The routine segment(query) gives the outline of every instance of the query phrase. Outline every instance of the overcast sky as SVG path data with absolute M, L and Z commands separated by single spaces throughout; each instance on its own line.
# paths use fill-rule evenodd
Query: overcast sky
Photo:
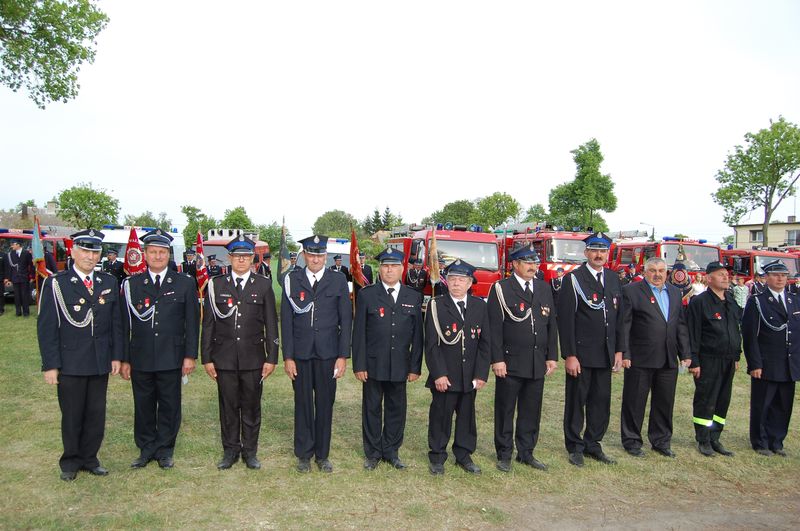
M 39 110 L 25 95 L 0 86 L 0 170 L 3 176 L 2 209 L 32 197 L 40 204 L 71 185 L 90 181 L 120 199 L 121 215 L 166 211 L 179 228 L 186 223 L 179 206 L 190 203 L 219 218 L 227 208 L 243 205 L 257 224 L 285 219 L 295 238 L 307 236 L 316 217 L 330 209 L 343 209 L 359 219 L 386 205 L 409 221 L 418 221 L 447 202 L 507 191 L 526 207 L 547 200 L 550 188 L 575 177 L 571 151 L 594 136 L 600 143 L 619 200 L 616 212 L 606 215 L 611 229 L 649 229 L 639 222 L 655 225 L 656 235 L 684 233 L 717 241 L 730 232 L 710 194 L 716 190 L 715 173 L 745 133 L 763 128 L 780 115 L 800 123 L 800 1 L 573 2 L 365 1 L 220 2 L 138 0 L 134 2 L 99 2 L 112 21 L 100 36 L 95 64 L 82 67 L 80 97 Z M 797 209 L 790 199 L 776 216 L 783 219 Z

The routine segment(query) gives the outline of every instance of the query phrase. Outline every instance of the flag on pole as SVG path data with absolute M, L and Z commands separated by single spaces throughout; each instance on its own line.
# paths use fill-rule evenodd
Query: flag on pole
M 432 285 L 434 285 L 440 281 L 440 273 L 437 247 L 435 229 L 434 227 L 429 243 L 428 256 L 429 278 Z
M 282 220 L 281 232 L 280 247 L 279 253 L 280 255 L 278 277 L 279 283 L 283 286 L 285 276 L 288 273 L 291 266 L 291 261 L 287 244 L 285 221 L 285 217 Z
M 34 227 L 32 243 L 32 256 L 37 275 L 43 278 L 46 278 L 53 274 L 54 272 L 48 270 L 46 266 L 40 226 L 38 216 L 34 216 Z
M 203 248 L 203 243 L 202 234 L 198 231 L 197 235 L 196 250 L 196 277 L 198 289 L 198 296 L 202 299 L 204 290 L 208 281 L 208 273 Z
M 142 249 L 135 228 L 132 227 L 130 231 L 128 243 L 126 247 L 123 268 L 126 273 L 131 276 L 144 272 L 146 269 L 146 265 L 143 259 Z
M 354 229 L 351 225 L 351 233 L 350 270 L 353 281 L 363 288 L 369 284 L 364 274 L 359 258 L 359 249 L 356 234 Z

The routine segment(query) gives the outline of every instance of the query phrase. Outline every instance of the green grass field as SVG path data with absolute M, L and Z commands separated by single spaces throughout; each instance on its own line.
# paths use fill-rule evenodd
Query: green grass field
M 280 369 L 265 383 L 260 455 L 264 468 L 252 472 L 240 464 L 222 473 L 214 467 L 221 455 L 215 384 L 201 371 L 193 373 L 183 395 L 183 424 L 175 454 L 176 468 L 164 472 L 153 463 L 144 470 L 129 470 L 129 464 L 138 454 L 132 437 L 133 408 L 130 384 L 115 376 L 109 384 L 107 431 L 99 459 L 112 473 L 100 479 L 82 472 L 72 484 L 59 481 L 60 419 L 55 389 L 43 383 L 35 334 L 35 318 L 15 318 L 12 309 L 0 318 L 0 436 L 4 450 L 0 466 L 0 527 L 5 528 L 350 528 L 483 528 L 600 527 L 679 528 L 710 527 L 743 528 L 796 528 L 800 521 L 800 436 L 795 419 L 786 442 L 789 459 L 760 457 L 750 450 L 747 437 L 749 389 L 748 376 L 738 373 L 724 443 L 737 453 L 734 458 L 704 458 L 694 449 L 691 407 L 693 387 L 690 375 L 680 376 L 675 416 L 674 461 L 649 452 L 644 460 L 625 455 L 619 440 L 619 410 L 623 377 L 615 375 L 611 423 L 603 447 L 620 462 L 613 468 L 590 461 L 579 471 L 567 463 L 562 431 L 564 365 L 546 385 L 541 438 L 535 455 L 551 467 L 545 473 L 515 465 L 510 475 L 496 471 L 492 435 L 494 378 L 478 397 L 478 449 L 473 459 L 485 470 L 482 476 L 470 477 L 448 460 L 445 477 L 433 478 L 427 471 L 427 412 L 431 393 L 419 381 L 409 387 L 409 407 L 405 442 L 400 455 L 411 467 L 398 472 L 383 464 L 371 473 L 363 470 L 360 424 L 360 386 L 349 371 L 338 387 L 331 457 L 336 469 L 332 475 L 296 473 L 292 445 L 292 394 L 289 380 Z

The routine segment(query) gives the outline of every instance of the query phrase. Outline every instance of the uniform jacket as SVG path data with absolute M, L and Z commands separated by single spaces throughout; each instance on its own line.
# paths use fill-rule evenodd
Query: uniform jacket
M 775 299 L 768 289 L 761 293 L 750 298 L 745 306 L 741 327 L 744 351 L 748 366 L 748 372 L 757 369 L 762 369 L 762 379 L 779 382 L 800 381 L 800 301 L 796 296 L 785 291 L 783 297 L 786 304 L 786 309 Z M 786 328 L 780 330 L 786 324 Z
M 134 370 L 149 372 L 179 369 L 185 358 L 197 358 L 199 337 L 199 309 L 195 281 L 185 274 L 174 272 L 169 267 L 165 271 L 165 277 L 161 282 L 161 289 L 157 291 L 148 271 L 126 278 L 123 284 L 129 284 L 131 305 L 141 314 L 154 306 L 155 310 L 151 320 L 142 321 L 136 317 L 127 302 L 123 308 L 123 322 L 125 342 L 125 361 L 130 363 Z
M 117 260 L 112 263 L 107 260 L 103 265 L 103 270 L 108 273 L 112 274 L 117 280 L 120 285 L 122 281 L 126 275 L 124 269 L 124 264 L 119 260 Z
M 319 359 L 346 358 L 350 357 L 350 344 L 352 328 L 352 309 L 347 281 L 344 275 L 326 271 L 318 282 L 316 291 L 313 290 L 306 274 L 306 268 L 297 268 L 286 275 L 291 289 L 287 292 L 285 280 L 281 304 L 281 328 L 282 348 L 284 359 L 292 359 L 307 360 L 315 358 Z M 298 313 L 292 303 L 302 312 L 307 309 L 304 313 Z M 313 311 L 310 305 L 313 301 Z
M 489 292 L 488 305 L 491 345 L 491 363 L 505 362 L 510 375 L 525 378 L 543 379 L 546 371 L 546 360 L 558 360 L 556 310 L 553 303 L 551 288 L 545 281 L 534 279 L 532 283 L 532 295 L 528 298 L 514 275 L 506 279 L 496 282 Z M 530 317 L 519 322 L 511 318 L 501 304 L 497 290 L 502 290 L 506 308 L 517 318 L 521 318 L 530 310 Z
M 407 273 L 406 278 L 406 285 L 415 290 L 422 292 L 424 288 L 428 281 L 428 275 L 427 271 L 423 269 L 417 270 L 411 267 L 410 267 Z
M 562 358 L 575 354 L 581 365 L 592 368 L 605 368 L 613 366 L 615 352 L 619 351 L 617 345 L 621 344 L 622 324 L 622 315 L 621 306 L 623 302 L 618 275 L 612 271 L 604 268 L 603 273 L 605 287 L 599 284 L 593 272 L 584 264 L 563 277 L 563 282 L 558 298 L 558 326 Z M 605 303 L 605 309 L 592 309 L 575 288 L 576 281 L 589 303 L 596 304 Z
M 623 286 L 622 324 L 621 345 L 617 348 L 623 352 L 623 358 L 632 360 L 632 365 L 638 368 L 660 369 L 664 367 L 677 368 L 678 360 L 690 358 L 688 330 L 683 313 L 682 296 L 679 289 L 667 283 L 664 287 L 667 291 L 669 302 L 668 321 L 663 315 L 648 282 L 634 282 Z
M 277 364 L 279 344 L 276 305 L 271 282 L 263 276 L 251 273 L 239 298 L 232 275 L 218 276 L 210 280 L 214 285 L 214 302 L 219 312 L 225 315 L 234 307 L 238 307 L 238 312 L 226 318 L 221 318 L 215 313 L 210 296 L 211 290 L 208 290 L 204 308 L 201 350 L 203 364 L 213 362 L 216 369 L 229 370 L 250 370 L 261 369 L 264 363 Z
M 348 282 L 352 282 L 352 278 L 348 269 L 346 266 L 341 266 L 338 270 L 335 265 L 333 265 L 329 267 L 329 271 L 338 272 L 344 274 Z
M 218 264 L 213 266 L 209 265 L 207 268 L 209 278 L 211 278 L 215 276 L 223 274 L 223 267 Z
M 724 300 L 720 299 L 709 289 L 699 295 L 692 297 L 687 308 L 687 319 L 692 357 L 692 367 L 701 366 L 701 357 L 718 357 L 739 360 L 741 351 L 741 341 L 740 324 L 742 311 L 731 294 L 726 291 Z
M 362 271 L 367 281 L 370 285 L 374 283 L 373 271 L 370 265 L 365 263 L 362 267 Z
M 421 374 L 423 347 L 423 319 L 421 309 L 422 295 L 406 286 L 400 285 L 396 304 L 381 282 L 367 286 L 360 291 L 357 300 L 353 327 L 352 344 L 353 372 L 368 371 L 368 378 L 378 381 L 405 381 L 409 374 Z
M 489 323 L 486 303 L 477 297 L 467 295 L 466 320 L 462 320 L 460 311 L 449 295 L 432 298 L 427 310 L 425 320 L 425 359 L 429 374 L 426 384 L 427 388 L 435 388 L 435 380 L 443 376 L 447 376 L 451 384 L 448 392 L 471 392 L 473 388 L 472 380 L 477 379 L 486 381 L 488 377 L 490 357 Z M 438 323 L 445 340 L 452 341 L 463 329 L 463 349 L 461 340 L 452 345 L 448 345 L 439 339 L 431 309 L 431 304 L 436 304 L 438 315 Z
M 13 283 L 23 283 L 28 282 L 33 274 L 32 254 L 27 249 L 22 249 L 19 257 L 15 250 L 9 250 L 6 255 L 5 278 L 9 280 Z
M 59 369 L 63 375 L 86 376 L 108 374 L 111 369 L 111 360 L 123 360 L 123 330 L 120 310 L 119 289 L 116 279 L 111 275 L 97 272 L 93 273 L 93 289 L 91 295 L 80 277 L 72 269 L 50 276 L 42 283 L 37 324 L 38 341 L 42 360 L 42 370 Z M 74 326 L 67 320 L 65 313 L 75 322 L 81 323 L 89 313 L 93 312 L 93 322 L 82 328 Z M 54 281 L 58 284 L 63 300 L 63 307 L 58 302 L 53 289 Z

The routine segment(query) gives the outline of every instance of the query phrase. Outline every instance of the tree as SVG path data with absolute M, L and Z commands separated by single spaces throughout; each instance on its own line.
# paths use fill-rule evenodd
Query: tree
M 61 191 L 57 197 L 58 208 L 57 212 L 59 217 L 79 228 L 98 228 L 105 224 L 116 224 L 119 213 L 119 201 L 111 196 L 103 189 L 95 190 L 91 183 L 81 183 L 76 186 Z
M 795 186 L 800 174 L 800 129 L 780 116 L 776 122 L 770 121 L 770 127 L 757 132 L 745 134 L 746 147 L 736 145 L 733 153 L 729 153 L 724 168 L 717 172 L 716 178 L 720 186 L 719 190 L 712 194 L 714 201 L 724 208 L 724 221 L 730 225 L 736 225 L 744 215 L 759 208 L 763 209 L 763 245 L 768 246 L 768 226 L 774 212 L 785 198 L 795 194 Z
M 393 214 L 387 205 L 381 218 L 381 226 L 379 230 L 391 230 L 392 227 L 400 225 L 403 223 L 402 216 Z
M 423 223 L 445 223 L 450 222 L 461 225 L 468 225 L 474 222 L 476 218 L 476 208 L 474 202 L 467 200 L 458 200 L 444 205 L 441 209 L 434 212 L 429 216 L 423 219 Z
M 24 207 L 36 207 L 35 201 L 33 199 L 29 199 L 29 200 L 24 201 L 17 204 L 16 209 L 18 211 L 22 211 Z
M 349 238 L 351 234 L 351 227 L 357 227 L 357 222 L 353 216 L 341 210 L 332 210 L 325 213 L 318 217 L 313 225 L 312 229 L 315 234 L 323 234 L 332 237 Z
M 533 223 L 547 220 L 548 214 L 544 206 L 540 203 L 536 203 L 528 208 L 525 213 L 522 221 L 528 223 Z
M 81 63 L 94 63 L 96 37 L 107 25 L 109 18 L 88 0 L 3 0 L 0 4 L 0 81 L 15 92 L 24 86 L 35 104 L 43 109 L 47 103 L 54 101 L 66 101 L 76 97 L 80 88 L 77 78 Z
M 164 212 L 160 212 L 157 219 L 151 211 L 146 211 L 138 216 L 130 215 L 126 215 L 124 221 L 124 225 L 129 226 L 134 226 L 156 228 L 169 229 L 172 225 L 172 220 L 166 217 L 168 215 Z
M 226 210 L 224 217 L 220 222 L 222 227 L 227 228 L 233 228 L 250 229 L 255 227 L 253 222 L 246 212 L 244 207 L 239 206 L 231 210 Z
M 485 229 L 491 227 L 496 228 L 503 225 L 504 223 L 516 221 L 519 216 L 521 209 L 519 202 L 507 193 L 496 192 L 491 195 L 477 200 L 476 203 L 476 211 L 472 222 L 479 224 Z
M 724 246 L 733 245 L 734 243 L 734 235 L 728 235 L 724 237 L 720 243 L 720 246 Z
M 676 238 L 682 239 L 686 239 L 690 238 L 686 235 L 681 233 L 677 233 L 673 236 Z
M 276 258 L 280 250 L 281 232 L 281 225 L 274 221 L 268 225 L 258 225 L 255 227 L 259 234 L 259 239 L 268 243 L 271 255 Z M 287 246 L 291 252 L 299 249 L 299 245 L 294 242 L 290 233 L 287 228 L 286 234 Z
M 202 213 L 199 208 L 189 205 L 185 205 L 181 207 L 181 211 L 187 219 L 187 224 L 183 231 L 184 242 L 185 246 L 190 247 L 196 244 L 198 232 L 205 235 L 209 229 L 218 227 L 218 223 L 214 218 Z

